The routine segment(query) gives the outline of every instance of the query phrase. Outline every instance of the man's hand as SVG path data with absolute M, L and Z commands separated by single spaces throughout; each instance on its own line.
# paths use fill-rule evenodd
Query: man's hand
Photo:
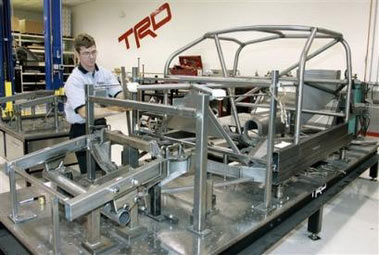
M 116 106 L 110 106 L 105 108 L 111 111 L 120 112 L 124 112 L 128 110 L 128 109 L 122 107 Z

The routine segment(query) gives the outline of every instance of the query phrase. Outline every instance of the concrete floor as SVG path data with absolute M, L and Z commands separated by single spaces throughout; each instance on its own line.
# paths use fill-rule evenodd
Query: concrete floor
M 324 207 L 323 228 L 320 234 L 321 239 L 317 241 L 312 241 L 308 238 L 307 225 L 306 221 L 301 224 L 295 229 L 289 233 L 278 243 L 265 253 L 270 254 L 379 254 L 379 183 L 371 181 L 367 170 L 362 176 L 348 186 Z M 112 128 L 126 132 L 125 127 L 125 114 L 121 115 L 116 115 L 108 118 L 108 122 Z M 3 172 L 0 172 L 0 193 L 8 191 L 9 189 L 8 179 Z M 119 155 L 121 150 L 121 146 L 113 149 L 112 155 Z M 116 158 L 112 159 L 118 164 L 120 163 L 120 158 Z M 4 159 L 0 159 L 0 164 L 5 163 Z M 23 182 L 20 182 L 19 186 L 23 186 Z
M 326 205 L 323 212 L 323 224 L 321 233 L 318 235 L 322 238 L 317 241 L 313 241 L 308 238 L 307 225 L 307 221 L 305 221 L 289 233 L 279 242 L 266 253 L 269 254 L 379 254 L 378 244 L 379 240 L 379 184 L 370 180 L 367 170 L 356 180 L 348 186 Z

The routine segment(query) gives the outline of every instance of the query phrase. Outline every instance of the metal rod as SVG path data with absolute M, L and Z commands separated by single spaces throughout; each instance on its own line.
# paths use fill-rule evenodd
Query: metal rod
M 348 83 L 346 95 L 345 115 L 345 122 L 347 122 L 349 121 L 350 113 L 351 95 L 352 85 L 352 69 L 351 52 L 350 48 L 347 42 L 343 39 L 341 41 L 345 49 L 346 54 L 347 70 L 347 75 Z
M 22 114 L 21 107 L 18 105 L 14 105 L 14 113 L 16 117 L 16 128 L 17 132 L 21 132 L 22 130 Z
M 372 72 L 374 70 L 373 65 L 375 52 L 374 50 L 376 46 L 375 42 L 379 39 L 378 38 L 376 35 L 376 32 L 378 28 L 377 18 L 378 8 L 379 10 L 378 3 L 379 5 L 378 1 L 375 1 L 376 3 L 374 10 L 373 26 L 372 33 L 371 44 L 370 55 L 371 55 L 370 59 L 369 72 L 368 81 L 371 82 L 373 81 Z M 366 77 L 365 75 L 364 80 L 366 83 Z M 368 43 L 367 48 L 369 44 L 370 43 Z M 371 22 L 371 18 L 370 21 L 368 22 Z M 378 68 L 377 71 L 378 73 Z
M 86 111 L 86 134 L 89 135 L 92 133 L 92 129 L 94 125 L 94 117 L 95 119 L 94 112 L 94 103 L 90 100 L 90 96 L 93 96 L 94 92 L 94 86 L 90 84 L 86 84 L 88 85 L 85 85 Z M 86 153 L 86 159 L 87 175 L 89 180 L 93 180 L 96 179 L 96 170 L 95 163 L 92 156 L 91 152 L 89 148 L 87 148 Z M 90 143 L 88 140 L 87 144 L 89 145 Z
M 124 99 L 129 99 L 128 95 L 127 84 L 127 78 L 126 71 L 124 66 L 122 66 L 121 69 L 121 83 L 122 83 Z M 126 118 L 128 134 L 130 135 L 131 133 L 131 126 L 130 111 L 126 111 Z
M 247 182 L 251 182 L 255 180 L 252 178 L 241 178 L 243 179 L 238 179 L 230 181 L 227 181 L 216 183 L 213 184 L 213 187 L 223 187 L 231 185 L 234 185 Z M 162 189 L 161 192 L 163 194 L 177 193 L 190 191 L 194 189 L 194 186 L 183 186 L 185 187 L 180 187 L 166 188 Z
M 216 36 L 215 34 L 214 38 L 216 46 L 219 59 L 221 67 L 223 74 L 223 76 L 227 78 L 228 77 L 226 64 L 225 62 L 224 55 L 222 51 L 221 45 L 217 34 Z
M 241 101 L 248 97 L 256 92 L 260 90 L 260 88 L 254 88 L 250 90 L 243 95 L 242 95 L 239 97 L 235 99 L 235 101 L 236 103 Z
M 272 85 L 270 89 L 272 94 L 270 105 L 269 129 L 268 131 L 267 154 L 267 160 L 265 178 L 264 204 L 264 208 L 267 210 L 271 208 L 272 188 L 273 157 L 274 147 L 275 126 L 277 106 L 277 98 L 278 86 L 277 88 L 279 73 L 278 71 L 272 71 L 271 75 L 272 79 Z
M 161 113 L 171 115 L 178 115 L 183 117 L 192 118 L 196 118 L 196 110 L 192 108 L 175 106 L 169 106 L 142 102 L 138 102 L 131 100 L 123 100 L 111 98 L 95 97 L 90 97 L 90 100 L 94 103 L 98 103 L 104 105 L 112 106 L 116 106 L 128 108 L 133 108 L 138 109 L 142 111 L 145 111 L 157 113 Z
M 47 171 L 49 172 L 44 171 L 43 173 L 43 177 L 55 183 L 60 187 L 72 195 L 75 196 L 82 194 L 87 192 L 87 190 L 81 186 L 69 179 L 64 176 L 63 176 L 58 173 L 53 172 L 55 171 Z
M 118 131 L 106 131 L 105 134 L 106 138 L 112 142 L 113 145 L 113 143 L 123 145 L 127 145 L 133 148 L 154 154 L 155 153 L 160 150 L 157 142 L 155 141 L 147 141 L 136 136 L 127 136 L 122 134 Z M 158 151 L 153 151 L 153 150 L 157 150 Z
M 297 98 L 296 107 L 295 132 L 294 136 L 295 136 L 294 140 L 295 144 L 299 144 L 300 140 L 301 122 L 301 117 L 303 102 L 304 77 L 305 75 L 305 66 L 307 55 L 309 51 L 315 36 L 317 32 L 317 28 L 312 28 L 312 31 L 305 45 L 300 58 L 299 63 L 299 84 L 297 90 L 297 95 L 296 100 Z
M 85 217 L 87 218 L 86 225 L 86 232 L 87 236 L 86 237 L 86 242 L 91 245 L 93 245 L 101 243 L 100 224 L 100 208 L 93 210 Z
M 315 28 L 314 27 L 295 25 L 257 25 L 253 26 L 247 26 L 237 27 L 229 29 L 220 30 L 207 33 L 205 35 L 210 36 L 214 34 L 221 34 L 237 32 L 250 31 L 268 32 L 289 31 L 298 31 L 311 32 Z M 334 31 L 322 28 L 317 28 L 317 32 L 324 34 L 333 36 L 338 38 L 342 38 L 342 34 Z
M 17 219 L 18 215 L 18 207 L 17 196 L 16 187 L 15 172 L 14 170 L 9 163 L 6 163 L 6 172 L 8 173 L 9 177 L 10 193 L 11 211 L 11 218 L 16 219 Z
M 15 171 L 18 175 L 22 176 L 26 180 L 32 184 L 37 186 L 40 190 L 41 189 L 51 195 L 56 197 L 63 203 L 68 200 L 68 197 L 67 197 L 55 190 L 51 188 L 46 185 L 40 180 L 33 176 L 27 173 L 23 170 L 17 169 L 16 167 Z
M 302 34 L 298 33 L 300 34 L 286 34 L 281 38 L 290 39 L 307 39 L 309 38 L 309 34 L 307 33 Z M 317 34 L 316 33 L 315 38 L 320 39 L 332 39 L 341 38 L 339 37 L 329 35 L 321 34 Z
M 205 230 L 206 202 L 206 194 L 207 172 L 207 157 L 208 149 L 207 151 L 208 133 L 207 126 L 208 120 L 208 116 L 209 96 L 203 94 L 198 96 L 198 102 L 196 124 L 196 148 L 195 171 L 195 180 L 194 184 L 195 188 L 194 197 L 194 204 L 193 231 L 200 233 Z
M 155 85 L 144 85 L 137 88 L 140 90 L 153 90 L 176 89 L 189 89 L 190 85 L 179 84 L 184 82 L 195 83 L 216 83 L 214 84 L 207 84 L 207 87 L 212 88 L 225 88 L 232 87 L 230 88 L 241 87 L 269 87 L 269 80 L 256 79 L 252 78 L 231 77 L 227 78 L 223 77 L 193 76 L 175 75 L 169 75 L 165 78 L 145 78 L 145 80 L 150 81 L 158 81 L 178 83 L 174 88 L 172 85 L 161 84 Z
M 74 152 L 81 150 L 87 146 L 87 136 L 82 136 L 74 139 L 71 139 L 67 141 L 42 149 L 38 151 L 32 152 L 25 155 L 21 158 L 10 162 L 12 164 L 16 167 L 23 170 L 32 166 L 43 164 L 47 160 L 55 157 L 63 153 Z
M 60 129 L 59 128 L 58 113 L 58 101 L 56 97 L 54 97 L 54 101 L 53 105 L 54 109 L 54 121 L 56 130 Z
M 170 78 L 145 78 L 145 80 L 150 81 L 175 82 L 175 84 L 144 85 L 137 88 L 139 90 L 154 90 L 177 89 L 190 89 L 190 84 L 183 84 L 183 82 L 194 83 L 207 83 L 206 86 L 210 88 L 239 88 L 237 87 L 246 88 L 256 88 L 254 87 L 268 88 L 270 83 L 270 78 L 262 77 L 232 77 L 228 78 L 220 77 L 208 77 L 204 76 L 200 77 L 184 76 L 167 76 Z M 345 79 L 323 79 L 305 78 L 303 82 L 310 83 L 322 83 L 326 85 L 343 84 L 348 84 L 348 81 Z M 281 77 L 278 81 L 290 82 L 294 83 L 298 83 L 298 79 L 295 77 Z
M 322 115 L 328 116 L 345 117 L 345 113 L 337 113 L 322 111 L 313 110 L 303 109 L 302 112 L 304 113 L 308 113 Z M 244 103 L 237 103 L 237 106 L 245 107 L 260 108 L 270 108 L 270 105 L 266 104 L 262 104 Z M 286 107 L 285 110 L 290 111 L 296 111 L 296 109 L 292 107 Z
M 25 108 L 27 107 L 31 107 L 37 105 L 48 103 L 53 103 L 56 98 L 56 96 L 54 95 L 50 96 L 42 97 L 36 99 L 30 100 L 29 101 L 15 104 L 15 105 L 19 105 L 17 106 Z
M 56 197 L 52 197 L 51 200 L 52 221 L 53 229 L 53 244 L 54 254 L 60 254 L 61 252 L 61 243 L 59 221 L 59 209 L 58 204 L 59 206 L 58 200 Z
M 137 110 L 134 108 L 132 111 L 132 116 L 131 127 L 130 134 L 135 134 L 137 122 Z M 139 57 L 138 60 L 138 67 L 132 67 L 132 81 L 134 82 L 138 82 L 139 72 L 139 67 L 140 63 L 139 62 Z M 132 100 L 136 101 L 137 99 L 137 94 L 135 93 L 131 93 L 132 95 Z
M 139 91 L 154 90 L 152 91 L 158 90 L 177 89 L 187 89 L 187 90 L 191 88 L 191 84 L 187 83 L 171 83 L 165 82 L 164 84 L 146 85 L 143 84 L 137 87 L 137 90 Z M 164 79 L 162 78 L 151 78 L 151 80 L 160 79 Z M 150 78 L 145 78 L 145 80 L 150 80 Z
M 24 92 L 19 94 L 6 97 L 1 97 L 0 100 L 0 104 L 7 103 L 5 102 L 15 101 L 23 99 L 30 99 L 41 96 L 45 96 L 54 95 L 54 91 L 53 91 L 39 90 L 41 91 L 28 92 Z
M 191 84 L 190 83 L 190 88 L 194 89 L 200 92 L 206 93 L 207 94 L 212 95 L 212 89 L 206 86 Z
M 164 105 L 168 105 L 168 91 L 170 88 L 169 89 L 165 89 L 164 92 L 164 98 L 163 103 Z
M 166 113 L 164 113 L 163 118 L 163 122 L 164 124 L 162 132 L 163 130 L 163 132 L 167 132 L 167 124 L 166 124 L 168 120 L 168 114 Z M 163 92 L 164 92 L 163 104 L 167 106 L 168 104 L 168 90 L 164 90 Z
M 228 78 L 227 68 L 226 66 L 224 57 L 218 35 L 214 35 L 215 42 L 219 58 L 221 66 L 223 72 L 223 76 L 226 78 Z M 231 110 L 237 129 L 237 133 L 240 134 L 242 133 L 241 126 L 238 116 L 237 109 L 233 97 L 230 98 Z M 232 89 L 228 88 L 227 90 L 229 95 L 233 95 L 234 94 Z

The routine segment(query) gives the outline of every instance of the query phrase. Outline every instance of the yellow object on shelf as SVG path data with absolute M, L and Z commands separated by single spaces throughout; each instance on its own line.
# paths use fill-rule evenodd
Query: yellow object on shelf
M 8 116 L 13 116 L 13 102 L 7 102 L 6 105 L 5 110 L 3 114 L 3 115 Z M 8 81 L 6 81 L 5 84 L 5 97 L 12 96 L 12 83 Z
M 64 87 L 62 87 L 56 90 L 55 91 L 55 95 L 59 96 L 63 96 L 64 94 Z

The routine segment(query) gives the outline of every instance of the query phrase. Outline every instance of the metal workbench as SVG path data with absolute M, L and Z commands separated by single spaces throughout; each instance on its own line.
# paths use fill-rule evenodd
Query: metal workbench
M 69 123 L 65 121 L 64 116 L 59 111 L 59 103 L 62 99 L 58 96 L 54 96 L 54 91 L 35 91 L 22 93 L 11 96 L 0 98 L 0 104 L 5 105 L 11 103 L 13 106 L 12 112 L 7 112 L 1 107 L 0 136 L 0 156 L 9 161 L 16 159 L 31 152 L 39 150 L 67 140 L 70 127 Z M 76 162 L 76 158 L 71 155 L 64 163 L 71 164 Z M 36 111 L 38 107 L 40 111 Z
M 370 175 L 375 179 L 377 175 L 379 157 L 376 151 L 377 146 L 357 145 L 351 145 L 347 151 L 347 160 L 332 160 L 318 170 L 306 171 L 292 180 L 287 184 L 283 198 L 274 200 L 274 210 L 268 214 L 255 210 L 254 206 L 262 203 L 263 189 L 259 187 L 259 183 L 254 184 L 250 182 L 226 186 L 222 186 L 224 179 L 214 176 L 216 201 L 208 227 L 212 233 L 203 237 L 192 234 L 187 228 L 191 220 L 191 216 L 193 192 L 189 190 L 173 194 L 169 192 L 175 187 L 184 187 L 192 183 L 191 177 L 180 178 L 162 189 L 162 209 L 163 221 L 157 221 L 145 215 L 140 211 L 139 224 L 147 229 L 146 233 L 138 237 L 127 239 L 117 234 L 117 227 L 107 219 L 102 219 L 101 234 L 111 239 L 116 244 L 106 254 L 234 254 L 240 253 L 245 254 L 258 254 L 262 253 L 305 219 L 310 217 L 310 230 L 320 231 L 320 225 L 314 226 L 314 220 L 311 216 L 317 214 L 324 204 L 367 169 L 370 168 Z M 38 199 L 23 203 L 20 207 L 21 211 L 30 210 L 38 214 L 38 218 L 16 225 L 9 218 L 10 210 L 9 193 L 2 193 L 0 197 L 0 221 L 19 241 L 31 254 L 53 254 L 52 237 L 52 221 L 49 194 L 44 194 L 46 203 L 41 204 Z M 70 222 L 64 219 L 60 221 L 61 228 L 62 254 L 88 254 L 81 244 L 84 232 L 83 218 Z M 28 187 L 19 192 L 19 200 L 24 201 L 34 197 L 41 197 L 41 191 L 36 192 L 35 187 Z

